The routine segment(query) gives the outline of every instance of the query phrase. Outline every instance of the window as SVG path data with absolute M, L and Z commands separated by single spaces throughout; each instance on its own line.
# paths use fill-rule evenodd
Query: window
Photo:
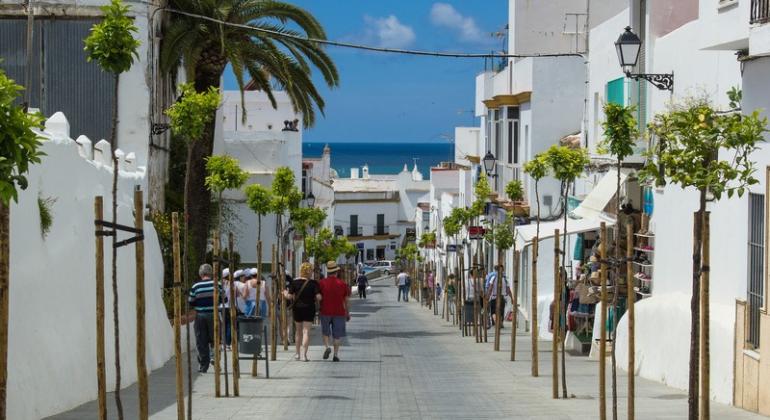
M 307 180 L 308 182 L 307 175 L 307 170 L 303 168 L 302 173 L 302 184 L 301 182 L 302 193 L 303 197 L 307 197 L 308 190 L 307 185 Z
M 371 261 L 374 260 L 374 249 L 366 249 L 366 259 L 367 261 Z
M 349 223 L 350 227 L 349 236 L 358 236 L 360 235 L 359 231 L 358 222 L 358 215 L 350 215 Z
M 625 79 L 626 78 L 622 77 L 611 81 L 607 83 L 606 89 L 606 93 L 607 103 L 612 103 L 621 105 L 625 105 L 624 92 Z
M 376 219 L 376 235 L 383 235 L 387 234 L 385 227 L 384 219 L 385 215 L 383 214 L 377 214 Z
M 751 193 L 749 197 L 748 272 L 747 298 L 748 302 L 748 325 L 746 337 L 747 345 L 751 348 L 755 349 L 759 348 L 760 336 L 760 310 L 764 304 L 764 199 L 764 195 Z

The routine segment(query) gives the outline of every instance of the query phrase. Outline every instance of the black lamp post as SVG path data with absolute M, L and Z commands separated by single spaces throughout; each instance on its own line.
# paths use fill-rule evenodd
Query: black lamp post
M 306 198 L 307 202 L 309 208 L 313 208 L 315 203 L 315 197 L 311 191 Z
M 492 151 L 488 151 L 484 157 L 483 159 L 483 163 L 485 171 L 488 177 L 489 176 L 494 176 L 496 175 L 491 175 L 493 174 L 491 173 L 495 171 L 496 163 L 496 157 L 490 152 Z
M 633 32 L 630 26 L 627 26 L 624 31 L 615 42 L 615 46 L 619 62 L 626 76 L 635 80 L 643 79 L 648 81 L 659 89 L 673 91 L 674 72 L 662 74 L 637 74 L 631 73 L 632 68 L 637 64 L 642 43 L 641 39 Z

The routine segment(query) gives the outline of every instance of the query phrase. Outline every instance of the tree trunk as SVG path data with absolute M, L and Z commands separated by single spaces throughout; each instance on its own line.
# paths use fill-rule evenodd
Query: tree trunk
M 114 395 L 117 409 L 118 419 L 123 420 L 123 409 L 120 395 L 121 385 L 119 317 L 117 269 L 117 230 L 113 228 L 111 258 L 111 274 L 113 298 L 113 305 L 115 364 L 115 371 L 116 379 Z M 114 74 L 114 90 L 113 94 L 115 99 L 112 106 L 112 117 L 110 141 L 113 166 L 112 203 L 112 220 L 113 225 L 117 225 L 117 188 L 119 168 L 119 163 L 115 152 L 117 148 L 118 101 L 118 96 L 119 78 L 118 74 Z
M 229 306 L 231 337 L 231 347 L 233 388 L 233 396 L 239 396 L 239 380 L 240 376 L 239 365 L 239 358 L 236 321 L 237 320 L 236 311 L 237 300 L 233 274 L 235 271 L 233 250 L 234 244 L 233 232 L 229 232 L 228 237 L 228 253 L 230 277 L 229 290 L 230 301 Z M 220 195 L 220 203 L 221 201 L 221 193 Z
M 6 416 L 8 359 L 9 322 L 10 260 L 10 246 L 9 242 L 10 216 L 10 206 L 0 201 L 0 419 L 5 420 Z
M 560 323 L 562 314 L 564 317 L 565 325 L 560 325 L 560 334 L 563 327 L 565 336 L 560 336 L 561 362 L 561 372 L 562 398 L 568 398 L 566 379 L 566 358 L 564 342 L 566 337 L 566 316 L 567 304 L 563 301 L 570 296 L 566 292 L 566 258 L 567 252 L 566 247 L 566 243 L 568 235 L 567 226 L 567 213 L 566 208 L 568 199 L 567 188 L 565 186 L 564 201 L 565 208 L 564 215 L 564 227 L 562 240 L 561 259 L 561 269 L 559 273 L 559 277 Z M 565 276 L 562 275 L 564 272 Z

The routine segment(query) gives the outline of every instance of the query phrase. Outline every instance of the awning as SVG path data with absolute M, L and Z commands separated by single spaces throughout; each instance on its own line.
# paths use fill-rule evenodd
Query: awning
M 615 224 L 615 219 L 602 215 L 596 218 L 587 218 L 579 219 L 567 218 L 567 234 L 574 234 L 597 230 L 600 228 L 602 222 L 605 222 L 608 227 Z M 523 249 L 526 245 L 530 244 L 536 235 L 537 229 L 536 223 L 532 223 L 528 225 L 517 226 L 516 233 L 517 249 Z M 560 230 L 560 235 L 564 235 L 564 219 L 557 220 L 540 223 L 540 233 L 539 238 L 541 240 L 553 237 L 556 229 Z
M 598 219 L 602 217 L 604 209 L 616 193 L 617 174 L 617 170 L 613 169 L 607 172 L 576 209 L 571 212 L 572 215 L 585 219 Z M 628 176 L 628 171 L 621 169 L 620 180 L 621 186 Z

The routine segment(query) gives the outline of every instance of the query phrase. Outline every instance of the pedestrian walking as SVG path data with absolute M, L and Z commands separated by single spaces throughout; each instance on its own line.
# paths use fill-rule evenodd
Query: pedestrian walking
M 449 274 L 447 281 L 446 288 L 446 297 L 448 300 L 448 308 L 450 315 L 454 315 L 455 311 L 455 299 L 457 291 L 456 290 L 456 278 L 454 274 Z
M 403 269 L 402 269 L 398 275 L 396 281 L 398 289 L 398 295 L 397 300 L 401 302 L 402 293 L 403 295 L 404 302 L 408 302 L 409 281 L 409 277 Z
M 497 279 L 497 271 L 495 270 L 487 276 L 486 294 L 489 304 L 489 315 L 492 321 L 488 328 L 489 328 L 497 322 Z M 503 275 L 503 293 L 508 296 L 512 296 L 508 281 L 505 275 Z M 505 297 L 503 295 L 501 305 L 504 312 L 505 302 Z M 504 327 L 502 322 L 500 328 Z
M 433 272 L 430 270 L 428 270 L 425 276 L 425 280 L 423 284 L 423 298 L 426 302 L 429 309 L 432 309 L 433 303 L 433 295 L 435 283 L 435 278 Z
M 309 362 L 308 352 L 310 337 L 310 329 L 315 316 L 316 301 L 321 301 L 320 286 L 318 282 L 312 278 L 313 272 L 313 266 L 306 262 L 301 264 L 300 269 L 300 276 L 292 281 L 288 289 L 284 291 L 285 298 L 292 300 L 291 309 L 295 325 L 295 341 L 296 349 L 295 360 L 300 360 L 300 351 L 302 350 L 305 362 Z
M 333 338 L 334 362 L 340 362 L 338 355 L 341 339 L 346 336 L 346 322 L 350 320 L 349 305 L 350 288 L 344 281 L 335 276 L 339 269 L 335 261 L 329 261 L 326 265 L 327 273 L 327 277 L 321 280 L 320 285 L 321 297 L 320 314 L 322 328 L 323 340 L 325 346 L 325 350 L 323 354 L 323 359 L 328 359 L 331 352 L 330 343 Z
M 206 372 L 211 361 L 211 349 L 214 344 L 214 310 L 215 306 L 214 297 L 213 268 L 208 264 L 202 264 L 199 269 L 199 273 L 200 281 L 196 282 L 191 288 L 189 292 L 188 302 L 195 311 L 194 331 L 198 356 L 197 357 L 199 365 L 198 371 L 202 374 Z M 223 296 L 223 292 L 220 287 L 219 296 Z
M 358 275 L 356 280 L 359 297 L 359 299 L 364 298 L 362 299 L 366 299 L 366 290 L 369 285 L 368 279 L 364 273 L 360 272 Z

